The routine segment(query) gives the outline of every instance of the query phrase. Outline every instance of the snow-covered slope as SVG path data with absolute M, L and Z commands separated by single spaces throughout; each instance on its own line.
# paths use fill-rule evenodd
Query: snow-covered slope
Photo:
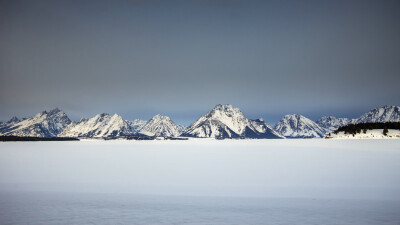
M 202 116 L 195 122 L 187 128 L 185 130 L 182 136 L 191 137 L 201 137 L 224 138 L 237 138 L 241 137 L 246 138 L 283 138 L 264 121 L 262 119 L 258 120 L 248 120 L 238 108 L 235 108 L 231 105 L 223 105 L 219 104 L 213 109 L 203 116 Z
M 274 129 L 282 135 L 286 137 L 293 138 L 315 138 L 324 137 L 327 131 L 311 120 L 301 115 L 295 114 L 290 115 L 286 115 L 275 125 Z
M 280 134 L 261 118 L 260 119 L 252 120 L 249 119 L 250 125 L 249 124 L 245 131 L 241 136 L 249 138 L 266 138 L 271 139 L 282 138 L 286 138 Z
M 186 128 L 186 126 L 178 124 L 177 125 L 180 133 L 183 133 Z
M 140 131 L 140 133 L 148 136 L 167 137 L 176 137 L 180 135 L 180 129 L 168 116 L 156 115 L 147 122 Z
M 63 132 L 58 136 L 69 137 L 109 137 L 126 136 L 133 135 L 136 133 L 131 129 L 130 122 L 124 121 L 120 115 L 116 114 L 112 116 L 106 113 L 102 113 L 95 116 L 89 119 L 82 119 L 76 123 L 74 122 L 67 126 Z
M 400 122 L 400 107 L 398 106 L 384 106 L 384 107 L 372 109 L 372 110 L 364 114 L 356 120 L 356 123 L 378 122 Z
M 67 115 L 61 110 L 56 108 L 48 112 L 46 111 L 37 114 L 32 117 L 25 119 L 20 122 L 18 118 L 14 117 L 9 121 L 3 124 L 0 129 L 0 134 L 4 136 L 7 135 L 22 136 L 45 137 L 54 137 L 61 133 L 71 122 Z
M 336 134 L 332 133 L 326 138 L 339 139 L 385 139 L 400 138 L 400 130 L 390 129 L 388 129 L 388 131 L 387 135 L 383 135 L 383 129 L 374 129 L 372 130 L 366 130 L 366 133 L 361 132 L 354 135 L 352 134 L 345 134 L 343 131 Z
M 21 120 L 15 116 L 13 117 L 8 121 L 4 122 L 0 122 L 0 135 L 2 132 L 2 130 L 10 127 L 16 123 L 22 122 L 21 121 Z
M 337 118 L 333 116 L 323 116 L 325 117 L 321 117 L 316 123 L 321 127 L 327 130 L 327 132 L 332 132 L 339 128 L 339 127 L 347 125 L 352 122 L 352 120 L 348 118 Z
M 134 133 L 139 133 L 140 131 L 146 123 L 148 121 L 137 119 L 136 119 L 132 121 L 126 121 L 129 125 L 130 126 L 130 130 Z
M 7 122 L 8 124 L 12 124 L 16 123 L 21 122 L 21 120 L 15 116 L 13 117 L 8 121 Z

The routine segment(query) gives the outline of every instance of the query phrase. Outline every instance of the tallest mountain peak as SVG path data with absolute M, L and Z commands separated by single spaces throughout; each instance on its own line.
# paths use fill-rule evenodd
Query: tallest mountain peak
M 49 113 L 57 113 L 63 111 L 57 107 L 49 111 Z
M 242 112 L 241 112 L 239 108 L 236 108 L 229 104 L 217 104 L 207 115 L 207 117 L 217 116 L 220 117 L 226 117 L 224 116 L 231 117 L 229 118 L 236 116 L 245 118 L 244 117 L 244 116 Z
M 236 110 L 241 111 L 237 108 L 236 108 L 229 104 L 220 104 L 216 105 L 213 109 L 215 112 L 216 110 L 223 111 L 229 111 Z
M 199 119 L 184 131 L 183 136 L 194 137 L 202 137 L 225 138 L 283 138 L 278 134 L 268 124 L 261 120 L 254 121 L 246 118 L 239 108 L 236 108 L 229 104 L 219 104 L 210 111 Z
M 219 108 L 217 109 L 222 108 L 232 108 L 234 107 L 230 104 L 218 104 L 213 108 L 215 109 Z
M 167 116 L 161 115 L 162 114 L 158 114 L 154 116 L 150 119 L 153 120 L 166 120 L 171 119 Z

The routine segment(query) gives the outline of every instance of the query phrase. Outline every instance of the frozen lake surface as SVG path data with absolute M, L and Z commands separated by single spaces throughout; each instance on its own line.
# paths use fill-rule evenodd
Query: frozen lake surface
M 313 224 L 336 225 L 341 224 L 346 225 L 350 224 L 355 225 L 398 225 L 400 220 L 400 203 L 395 201 L 369 200 L 345 200 L 277 198 L 252 198 L 218 197 L 153 196 L 138 196 L 126 194 L 115 194 L 47 193 L 32 192 L 16 193 L 0 193 L 0 209 L 1 224 L 47 224 L 56 225 L 87 224 L 201 224 L 224 224 L 228 225 L 237 224 L 288 224 L 308 225 Z
M 375 224 L 400 224 L 400 140 L 191 140 L 187 141 L 108 141 L 0 143 L 0 224 Z

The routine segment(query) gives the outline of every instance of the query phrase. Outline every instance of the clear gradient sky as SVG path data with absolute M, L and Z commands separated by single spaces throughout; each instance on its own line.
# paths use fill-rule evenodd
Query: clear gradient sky
M 96 1 L 36 1 L 0 0 L 0 120 L 7 120 L 14 115 L 23 117 L 56 107 L 63 109 L 73 120 L 103 112 L 121 114 L 125 119 L 132 120 L 138 118 L 147 120 L 157 113 L 168 115 L 177 123 L 188 125 L 219 103 L 228 103 L 240 108 L 249 119 L 261 117 L 273 124 L 287 113 L 300 113 L 314 120 L 325 115 L 356 117 L 372 108 L 388 105 L 400 105 L 400 1 L 381 1 L 320 1 L 241 1 L 219 0 L 157 1 L 144 0 Z

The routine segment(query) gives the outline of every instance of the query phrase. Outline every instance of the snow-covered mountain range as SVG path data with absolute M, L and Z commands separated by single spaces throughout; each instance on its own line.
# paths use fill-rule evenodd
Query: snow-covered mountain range
M 257 120 L 253 120 L 247 119 L 241 111 L 237 108 L 235 108 L 231 105 L 225 105 L 219 104 L 213 109 L 203 116 L 202 116 L 195 122 L 187 128 L 185 130 L 182 134 L 182 136 L 189 137 L 199 137 L 203 138 L 207 137 L 216 138 L 241 138 L 239 137 L 248 138 L 284 138 L 271 128 L 271 126 L 261 119 Z
M 61 110 L 56 108 L 48 112 L 44 111 L 21 121 L 16 117 L 14 117 L 9 121 L 0 125 L 0 134 L 4 136 L 21 136 L 44 137 L 55 137 L 63 131 L 71 122 L 67 115 Z
M 236 108 L 231 105 L 225 105 L 219 104 L 213 109 L 201 117 L 187 128 L 176 124 L 167 116 L 156 115 L 148 121 L 140 120 L 139 119 L 132 121 L 123 120 L 121 116 L 117 114 L 111 116 L 105 113 L 97 115 L 88 119 L 82 119 L 77 122 L 72 122 L 64 112 L 58 108 L 48 111 L 44 111 L 28 118 L 20 119 L 16 117 L 12 117 L 9 121 L 0 123 L 0 135 L 5 136 L 12 136 L 54 137 L 58 136 L 71 137 L 106 137 L 133 136 L 139 135 L 172 137 L 183 136 L 185 137 L 216 138 L 308 138 L 323 137 L 340 127 L 352 123 L 381 122 L 400 122 L 400 106 L 386 106 L 379 108 L 375 108 L 355 119 L 343 118 L 338 118 L 331 116 L 325 116 L 315 122 L 301 115 L 296 114 L 284 116 L 273 128 L 262 119 L 253 120 L 246 118 L 240 109 Z
M 112 116 L 106 113 L 102 113 L 95 116 L 89 119 L 81 119 L 78 123 L 73 122 L 65 128 L 65 130 L 58 136 L 65 137 L 106 137 L 127 136 L 134 135 L 135 131 L 131 127 L 131 123 L 128 122 L 122 119 L 121 115 L 115 114 Z
M 384 107 L 372 109 L 372 110 L 362 115 L 358 118 L 353 119 L 345 118 L 338 118 L 331 116 L 325 116 L 321 118 L 315 123 L 309 119 L 303 116 L 299 115 L 287 115 L 280 120 L 274 127 L 279 133 L 286 137 L 293 138 L 302 138 L 323 137 L 341 127 L 352 123 L 352 124 L 372 122 L 400 122 L 400 107 L 396 106 L 384 106 Z
M 325 136 L 326 130 L 313 121 L 301 115 L 297 114 L 292 114 L 290 115 L 286 115 L 275 125 L 274 129 L 278 132 L 283 136 L 291 138 L 317 138 Z
M 139 133 L 149 136 L 166 137 L 178 137 L 181 133 L 181 128 L 174 123 L 168 116 L 163 116 L 158 114 L 150 119 L 142 128 Z

